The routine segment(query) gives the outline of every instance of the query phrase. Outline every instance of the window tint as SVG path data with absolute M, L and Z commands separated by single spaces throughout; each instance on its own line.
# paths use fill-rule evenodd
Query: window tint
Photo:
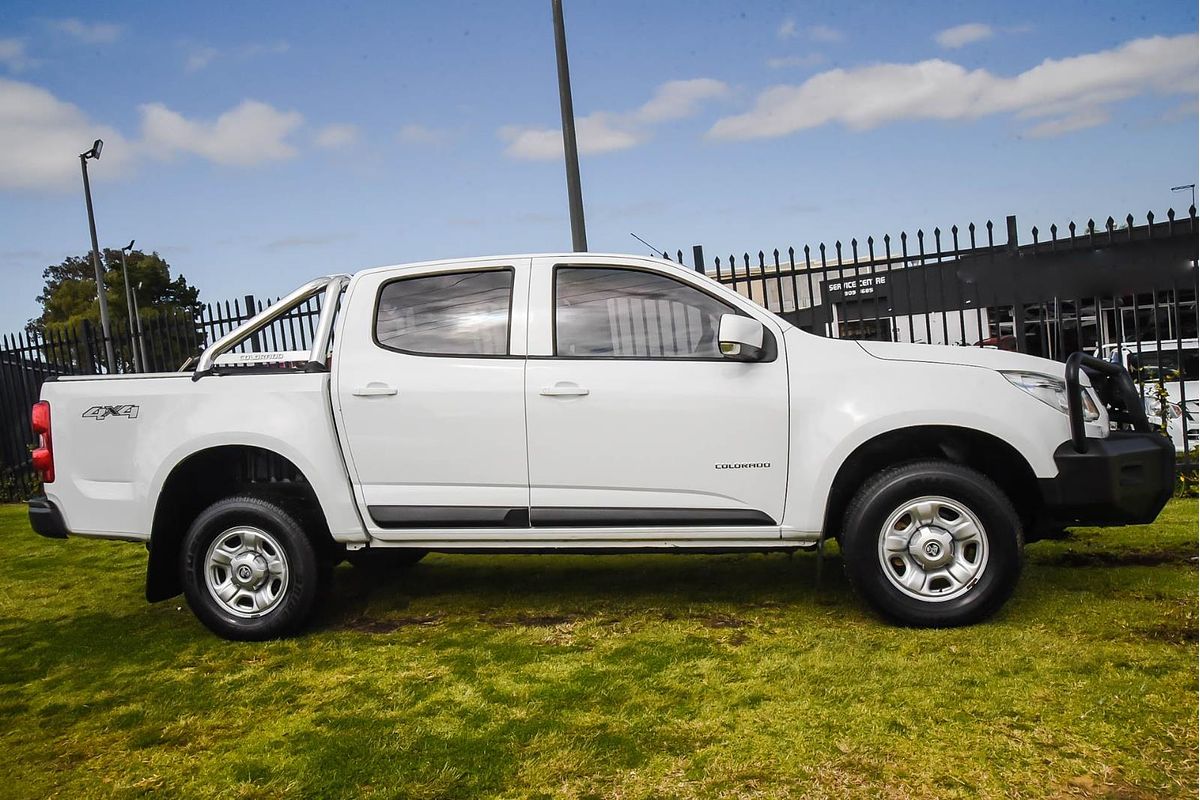
M 574 357 L 683 358 L 721 358 L 717 341 L 717 331 L 721 314 L 736 313 L 733 308 L 701 291 L 666 276 L 630 269 L 590 267 L 559 267 L 555 273 L 555 318 L 556 356 Z
M 375 325 L 377 343 L 389 348 L 425 354 L 454 355 L 505 355 L 508 351 L 510 310 L 513 276 L 512 270 L 489 270 L 425 276 L 395 280 L 384 285 L 380 293 Z

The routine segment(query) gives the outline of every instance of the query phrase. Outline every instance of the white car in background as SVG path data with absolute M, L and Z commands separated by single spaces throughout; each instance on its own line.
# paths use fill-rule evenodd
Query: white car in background
M 1178 452 L 1200 447 L 1200 340 L 1192 338 L 1125 342 L 1104 347 L 1097 355 L 1104 359 L 1124 366 L 1138 384 L 1146 399 L 1146 414 L 1152 423 L 1161 424 L 1163 411 L 1156 389 L 1160 381 L 1168 402 L 1166 410 L 1167 430 Z

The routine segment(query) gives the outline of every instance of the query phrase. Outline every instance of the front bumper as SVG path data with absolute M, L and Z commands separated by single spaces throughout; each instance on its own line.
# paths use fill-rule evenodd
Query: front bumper
M 47 538 L 64 539 L 68 537 L 68 531 L 60 511 L 50 500 L 44 497 L 38 497 L 29 501 L 29 518 L 31 526 L 36 533 Z
M 1043 520 L 1048 526 L 1091 525 L 1100 526 L 1150 523 L 1154 520 L 1173 494 L 1175 455 L 1171 440 L 1157 433 L 1113 431 L 1107 439 L 1086 439 L 1085 452 L 1079 452 L 1071 440 L 1056 448 L 1054 459 L 1059 471 L 1057 477 L 1038 480 L 1043 503 Z

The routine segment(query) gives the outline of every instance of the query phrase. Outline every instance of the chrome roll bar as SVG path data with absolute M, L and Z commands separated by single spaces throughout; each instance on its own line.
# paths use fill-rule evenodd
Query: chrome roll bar
M 248 320 L 207 347 L 201 354 L 193 375 L 193 381 L 212 372 L 221 355 L 278 320 L 304 302 L 320 293 L 324 293 L 321 310 L 311 349 L 307 351 L 284 351 L 277 353 L 257 353 L 246 359 L 247 363 L 269 363 L 273 361 L 293 361 L 298 356 L 306 356 L 308 366 L 324 366 L 340 294 L 350 280 L 350 275 L 336 274 L 314 279 L 304 284 L 273 305 Z

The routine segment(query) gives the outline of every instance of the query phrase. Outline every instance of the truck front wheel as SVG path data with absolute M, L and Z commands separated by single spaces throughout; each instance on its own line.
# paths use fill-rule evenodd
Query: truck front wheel
M 181 578 L 189 606 L 204 625 L 224 639 L 258 641 L 285 636 L 301 628 L 314 608 L 321 573 L 318 557 L 303 529 L 289 513 L 270 501 L 251 496 L 237 496 L 218 501 L 197 516 L 186 535 L 181 555 Z
M 991 616 L 1010 597 L 1020 575 L 1023 543 L 1020 520 L 1007 496 L 986 476 L 962 465 L 938 461 L 920 461 L 884 470 L 865 482 L 847 508 L 841 536 L 845 567 L 852 584 L 874 609 L 895 622 L 922 627 L 948 627 L 972 624 Z

